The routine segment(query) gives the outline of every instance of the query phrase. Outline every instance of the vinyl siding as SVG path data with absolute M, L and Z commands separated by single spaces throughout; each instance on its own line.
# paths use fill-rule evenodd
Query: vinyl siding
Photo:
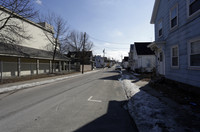
M 166 41 L 166 46 L 162 49 L 165 49 L 165 74 L 166 78 L 168 78 L 176 81 L 181 82 L 200 87 L 200 69 L 198 70 L 193 70 L 188 68 L 189 64 L 188 59 L 188 41 L 197 37 L 200 37 L 200 14 L 199 14 L 192 18 L 188 18 L 187 15 L 187 1 L 185 0 L 164 0 L 160 2 L 160 3 L 155 23 L 155 40 L 158 41 Z M 178 26 L 176 29 L 172 30 L 170 28 L 170 9 L 177 4 L 178 4 Z M 178 45 L 179 49 L 179 67 L 177 68 L 172 68 L 171 65 L 171 47 L 175 45 Z M 163 36 L 159 38 L 158 35 L 158 24 L 161 19 L 162 19 L 163 23 Z
M 49 51 L 52 51 L 53 47 L 49 40 L 48 39 L 45 35 L 45 33 L 50 37 L 48 38 L 52 38 L 52 33 L 48 32 L 45 31 L 40 25 L 36 24 L 37 23 L 31 24 L 31 23 L 24 20 L 22 20 L 17 18 L 13 18 L 8 21 L 8 24 L 17 25 L 25 29 L 25 34 L 31 38 L 29 39 L 22 39 L 21 37 L 19 40 L 15 34 L 11 34 L 13 35 L 11 36 L 20 42 L 18 44 L 22 46 L 38 49 Z M 6 12 L 0 11 L 0 14 L 3 13 L 5 15 L 0 15 L 0 18 L 1 19 L 2 19 L 8 16 L 8 14 Z M 0 32 L 5 33 L 6 33 L 5 35 L 9 34 L 3 31 L 7 28 L 6 27 Z M 15 22 L 14 24 L 12 23 Z M 22 41 L 19 41 L 20 40 Z

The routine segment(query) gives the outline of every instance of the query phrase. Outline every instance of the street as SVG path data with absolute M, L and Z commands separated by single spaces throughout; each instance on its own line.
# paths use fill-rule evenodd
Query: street
M 47 84 L 31 88 L 8 93 L 0 95 L 0 132 L 5 132 L 64 132 L 62 131 L 69 132 L 74 131 L 78 132 L 85 131 L 97 131 L 101 132 L 106 131 L 132 132 L 137 131 L 137 129 L 134 122 L 131 118 L 128 113 L 123 107 L 126 101 L 125 94 L 118 80 L 120 76 L 118 72 L 117 72 L 112 69 L 99 70 L 99 71 L 70 78 L 54 83 Z

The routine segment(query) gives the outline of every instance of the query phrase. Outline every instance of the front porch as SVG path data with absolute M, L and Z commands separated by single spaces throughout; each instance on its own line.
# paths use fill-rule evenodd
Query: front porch
M 156 42 L 155 41 L 148 45 L 149 48 L 154 51 L 156 58 L 156 64 L 155 66 L 156 70 L 156 74 L 158 75 L 165 76 L 165 62 L 166 58 L 164 57 L 166 57 L 165 52 L 165 47 L 166 43 L 167 42 L 163 41 Z

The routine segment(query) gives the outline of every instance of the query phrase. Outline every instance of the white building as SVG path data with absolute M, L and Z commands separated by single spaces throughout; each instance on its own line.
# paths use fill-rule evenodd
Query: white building
M 48 35 L 50 39 L 54 39 L 53 35 L 54 31 L 52 26 L 51 26 L 46 23 L 42 23 L 38 24 L 31 21 L 27 19 L 23 18 L 17 14 L 13 14 L 17 17 L 10 19 L 5 27 L 0 32 L 0 72 L 1 78 L 14 76 L 31 75 L 38 74 L 47 73 L 51 72 L 52 68 L 52 64 L 53 54 L 52 49 L 54 48 L 48 39 L 46 35 Z M 55 60 L 53 66 L 55 71 L 65 71 L 69 70 L 69 59 L 58 52 L 56 53 Z M 5 9 L 0 10 L 0 21 L 9 16 L 10 10 L 3 8 Z M 7 25 L 11 25 L 22 28 L 24 32 L 13 33 Z M 26 39 L 19 36 L 21 35 L 26 36 Z M 5 23 L 2 20 L 0 24 Z M 16 41 L 11 42 L 12 39 Z
M 103 68 L 105 64 L 104 63 L 104 58 L 100 56 L 95 56 L 95 67 L 98 68 Z
M 129 61 L 128 63 L 129 57 L 124 57 L 124 59 L 122 61 L 122 68 L 126 69 L 129 68 Z
M 151 49 L 147 47 L 150 43 L 151 42 L 135 42 L 133 45 L 132 43 L 130 47 L 129 58 L 129 66 L 131 70 L 136 71 L 147 72 L 151 72 L 155 66 L 155 57 L 154 53 Z

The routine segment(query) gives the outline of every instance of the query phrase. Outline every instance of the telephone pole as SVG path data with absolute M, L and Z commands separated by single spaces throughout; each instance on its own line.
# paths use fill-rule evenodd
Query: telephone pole
M 105 49 L 104 47 L 103 54 L 103 58 L 104 62 L 103 69 L 105 66 Z
M 105 57 L 105 48 L 103 51 L 103 57 Z
M 82 75 L 84 72 L 84 67 L 85 53 L 85 42 L 86 36 L 86 32 L 84 32 L 84 38 L 83 43 L 82 56 L 83 56 L 82 59 Z

